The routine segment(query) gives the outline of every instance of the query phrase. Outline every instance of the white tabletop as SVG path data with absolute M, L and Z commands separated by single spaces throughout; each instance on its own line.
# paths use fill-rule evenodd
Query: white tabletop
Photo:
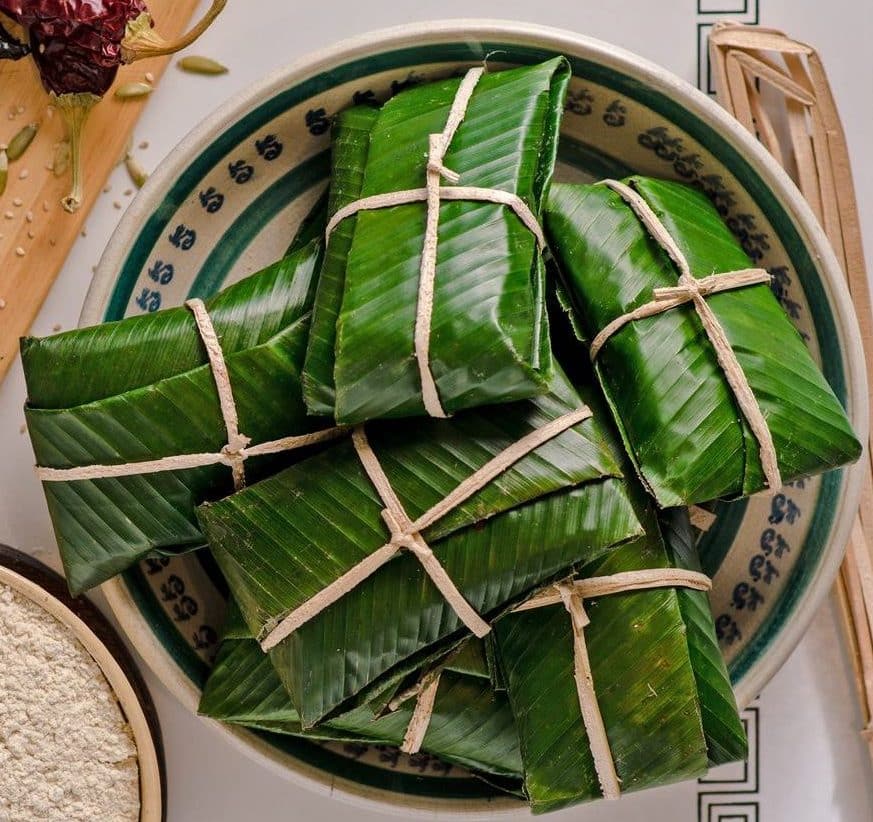
M 219 21 L 191 51 L 219 59 L 230 67 L 229 75 L 208 79 L 171 70 L 153 96 L 136 132 L 135 145 L 146 139 L 151 147 L 139 154 L 145 165 L 153 168 L 187 131 L 230 96 L 264 74 L 300 56 L 343 37 L 394 24 L 437 17 L 488 17 L 525 20 L 574 30 L 621 45 L 659 63 L 695 83 L 707 67 L 699 52 L 700 28 L 721 16 L 778 27 L 814 44 L 823 55 L 848 133 L 868 250 L 873 253 L 873 97 L 870 90 L 869 45 L 873 40 L 873 14 L 863 0 L 666 0 L 624 0 L 607 3 L 561 0 L 533 3 L 520 0 L 424 0 L 403 4 L 386 0 L 305 4 L 280 0 L 231 0 Z M 861 721 L 835 606 L 829 602 L 820 612 L 807 636 L 755 705 L 747 713 L 754 752 L 748 767 L 729 767 L 705 782 L 686 784 L 554 814 L 550 819 L 600 822 L 641 819 L 670 822 L 869 822 L 873 817 L 873 772 L 858 733 Z M 310 793 L 251 760 L 213 728 L 184 709 L 143 665 L 160 716 L 166 749 L 170 822 L 275 822 L 291 820 L 373 822 L 386 814 L 353 808 L 337 800 Z M 56 564 L 54 542 L 42 493 L 31 471 L 33 457 L 26 437 L 20 433 L 25 390 L 18 362 L 0 389 L 0 540 Z M 102 195 L 88 221 L 88 234 L 77 242 L 33 329 L 37 335 L 75 326 L 91 273 L 121 213 L 112 203 L 130 201 L 122 194 L 130 185 L 122 168 L 112 178 L 112 192 Z

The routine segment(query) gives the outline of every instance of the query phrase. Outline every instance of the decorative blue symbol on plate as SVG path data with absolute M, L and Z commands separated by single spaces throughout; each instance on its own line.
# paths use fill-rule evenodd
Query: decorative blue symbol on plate
M 762 533 L 760 542 L 762 550 L 765 556 L 769 556 L 774 553 L 777 559 L 781 559 L 784 553 L 790 553 L 790 545 L 781 534 L 779 534 L 772 528 L 768 528 Z
M 218 634 L 212 626 L 208 625 L 203 625 L 192 635 L 194 650 L 205 650 L 217 644 L 218 640 Z
M 717 639 L 722 643 L 730 645 L 742 639 L 742 633 L 736 621 L 729 614 L 722 614 L 715 621 Z
M 793 525 L 801 515 L 799 507 L 789 498 L 784 493 L 779 493 L 773 499 L 771 505 L 771 513 L 767 520 L 772 524 L 779 524 L 784 520 Z
M 625 106 L 620 99 L 614 99 L 607 107 L 602 119 L 606 125 L 612 127 L 620 127 L 624 125 L 626 121 L 626 115 L 627 111 Z
M 745 582 L 740 582 L 734 589 L 731 603 L 734 608 L 738 610 L 742 610 L 747 608 L 751 611 L 755 611 L 759 604 L 764 604 L 765 598 L 755 586 Z
M 588 89 L 583 87 L 577 91 L 571 91 L 568 95 L 565 109 L 574 114 L 581 116 L 588 116 L 593 112 L 594 96 Z
M 271 134 L 255 142 L 255 146 L 257 153 L 266 161 L 271 162 L 279 157 L 282 153 L 284 146 L 275 135 Z
M 169 242 L 175 247 L 185 251 L 190 250 L 196 242 L 197 234 L 195 230 L 181 223 L 175 227 L 169 238 Z
M 135 300 L 135 304 L 143 310 L 151 313 L 160 309 L 161 305 L 161 295 L 159 291 L 152 290 L 147 288 L 143 288 L 140 295 Z
M 254 167 L 241 158 L 228 165 L 228 172 L 232 180 L 239 184 L 244 184 L 251 180 L 254 174 Z
M 319 136 L 325 134 L 331 126 L 327 114 L 326 109 L 322 107 L 317 109 L 311 109 L 305 113 L 305 126 L 313 136 Z
M 761 554 L 757 554 L 750 559 L 749 568 L 749 575 L 754 582 L 762 581 L 768 585 L 772 583 L 774 579 L 780 576 L 779 572 L 770 560 Z
M 373 91 L 368 89 L 369 90 L 360 90 L 355 92 L 352 99 L 353 106 L 362 105 L 378 106 L 378 101 Z
M 218 191 L 213 185 L 204 190 L 200 191 L 198 197 L 200 204 L 208 213 L 213 214 L 219 211 L 223 206 L 225 199 L 224 194 Z
M 175 272 L 173 264 L 157 259 L 148 271 L 149 278 L 161 285 L 167 285 L 172 281 Z

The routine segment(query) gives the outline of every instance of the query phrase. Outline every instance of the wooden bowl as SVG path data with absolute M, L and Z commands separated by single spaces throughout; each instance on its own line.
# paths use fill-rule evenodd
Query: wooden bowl
M 118 635 L 100 611 L 86 598 L 70 598 L 64 579 L 34 558 L 0 544 L 0 582 L 35 603 L 69 629 L 94 659 L 110 686 L 130 728 L 137 751 L 140 787 L 140 822 L 162 822 L 165 818 L 165 796 L 164 763 L 161 734 L 156 711 L 144 682 L 132 658 Z

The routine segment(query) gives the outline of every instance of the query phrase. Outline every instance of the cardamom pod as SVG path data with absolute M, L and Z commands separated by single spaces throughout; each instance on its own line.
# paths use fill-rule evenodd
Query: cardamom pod
M 146 96 L 152 92 L 154 87 L 148 83 L 144 82 L 131 82 L 120 85 L 115 91 L 114 96 L 121 100 L 138 98 Z
M 18 131 L 10 141 L 6 149 L 6 152 L 9 162 L 13 162 L 21 157 L 30 145 L 36 135 L 38 128 L 38 124 L 34 123 L 30 123 Z
M 181 70 L 192 73 L 208 75 L 220 75 L 228 72 L 228 68 L 222 64 L 210 58 L 201 56 L 191 55 L 180 59 L 177 64 Z
M 124 162 L 131 179 L 137 188 L 141 188 L 145 183 L 148 177 L 147 173 L 133 156 L 130 153 L 126 154 Z

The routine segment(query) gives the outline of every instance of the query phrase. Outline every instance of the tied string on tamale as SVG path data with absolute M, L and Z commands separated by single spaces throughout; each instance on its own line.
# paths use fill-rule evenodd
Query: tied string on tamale
M 414 351 L 420 376 L 423 403 L 428 416 L 442 418 L 448 417 L 442 406 L 430 363 L 430 342 L 434 300 L 440 206 L 442 201 L 462 201 L 489 202 L 509 207 L 534 236 L 539 250 L 545 249 L 545 239 L 537 218 L 522 198 L 514 193 L 498 189 L 458 185 L 461 175 L 445 167 L 444 160 L 456 131 L 463 121 L 474 90 L 485 69 L 477 66 L 469 70 L 461 82 L 453 102 L 443 132 L 429 135 L 425 187 L 384 193 L 361 198 L 339 209 L 329 221 L 326 230 L 326 240 L 343 220 L 361 211 L 387 208 L 418 202 L 426 202 L 426 225 L 420 264 L 414 342 Z M 453 185 L 442 186 L 443 178 Z
M 405 702 L 414 697 L 415 704 L 400 747 L 401 752 L 408 754 L 414 754 L 420 751 L 431 722 L 442 673 L 447 665 L 443 662 L 423 674 L 415 685 L 401 693 L 389 702 L 388 709 L 393 712 L 400 708 Z
M 617 775 L 606 730 L 595 691 L 584 631 L 590 621 L 584 609 L 584 600 L 621 593 L 672 587 L 680 587 L 702 591 L 711 590 L 711 579 L 702 573 L 672 568 L 657 568 L 617 573 L 613 575 L 565 582 L 550 586 L 515 608 L 514 613 L 562 604 L 572 618 L 574 646 L 574 676 L 579 704 L 601 790 L 605 799 L 617 799 L 620 795 L 620 780 Z M 416 703 L 400 749 L 405 753 L 414 754 L 421 750 L 431 719 L 443 664 L 425 673 L 416 685 L 393 700 L 388 707 L 394 709 L 415 695 Z
M 464 598 L 423 537 L 422 532 L 450 513 L 523 458 L 550 440 L 592 416 L 591 410 L 584 405 L 536 428 L 500 452 L 463 481 L 452 491 L 415 520 L 411 520 L 392 486 L 368 440 L 364 426 L 355 427 L 352 434 L 352 442 L 363 467 L 384 505 L 381 515 L 391 535 L 386 543 L 302 604 L 265 628 L 266 635 L 260 642 L 262 649 L 268 651 L 276 646 L 302 626 L 357 587 L 402 550 L 409 551 L 418 561 L 462 623 L 475 635 L 481 638 L 491 631 L 491 627 Z
M 769 284 L 771 277 L 765 269 L 747 269 L 712 275 L 697 279 L 692 273 L 688 262 L 681 250 L 662 222 L 642 196 L 630 187 L 612 179 L 603 181 L 604 185 L 617 193 L 631 208 L 655 241 L 667 254 L 680 271 L 677 287 L 654 288 L 651 301 L 621 315 L 610 322 L 594 337 L 590 349 L 590 356 L 593 362 L 604 345 L 611 337 L 628 323 L 657 315 L 691 302 L 715 353 L 720 367 L 739 407 L 758 443 L 761 466 L 769 488 L 775 490 L 783 486 L 772 436 L 766 420 L 740 363 L 721 324 L 705 298 L 710 295 L 760 284 Z
M 98 464 L 60 469 L 37 466 L 36 472 L 39 479 L 45 482 L 58 482 L 82 480 L 95 480 L 197 468 L 220 464 L 231 468 L 235 490 L 241 490 L 245 485 L 245 461 L 250 458 L 293 450 L 332 440 L 348 432 L 344 427 L 335 427 L 302 435 L 286 437 L 250 446 L 251 439 L 239 431 L 239 419 L 229 374 L 219 339 L 204 303 L 198 299 L 191 299 L 184 304 L 192 312 L 198 332 L 205 349 L 218 396 L 220 408 L 227 435 L 227 442 L 220 451 L 212 453 L 192 453 L 118 464 Z
M 711 579 L 702 573 L 674 568 L 658 568 L 617 573 L 607 576 L 564 582 L 544 590 L 515 609 L 520 612 L 562 603 L 572 619 L 574 650 L 574 676 L 580 708 L 602 794 L 607 799 L 618 799 L 621 791 L 607 733 L 596 695 L 584 631 L 590 621 L 584 608 L 584 600 L 627 592 L 677 587 L 706 591 L 711 590 Z

